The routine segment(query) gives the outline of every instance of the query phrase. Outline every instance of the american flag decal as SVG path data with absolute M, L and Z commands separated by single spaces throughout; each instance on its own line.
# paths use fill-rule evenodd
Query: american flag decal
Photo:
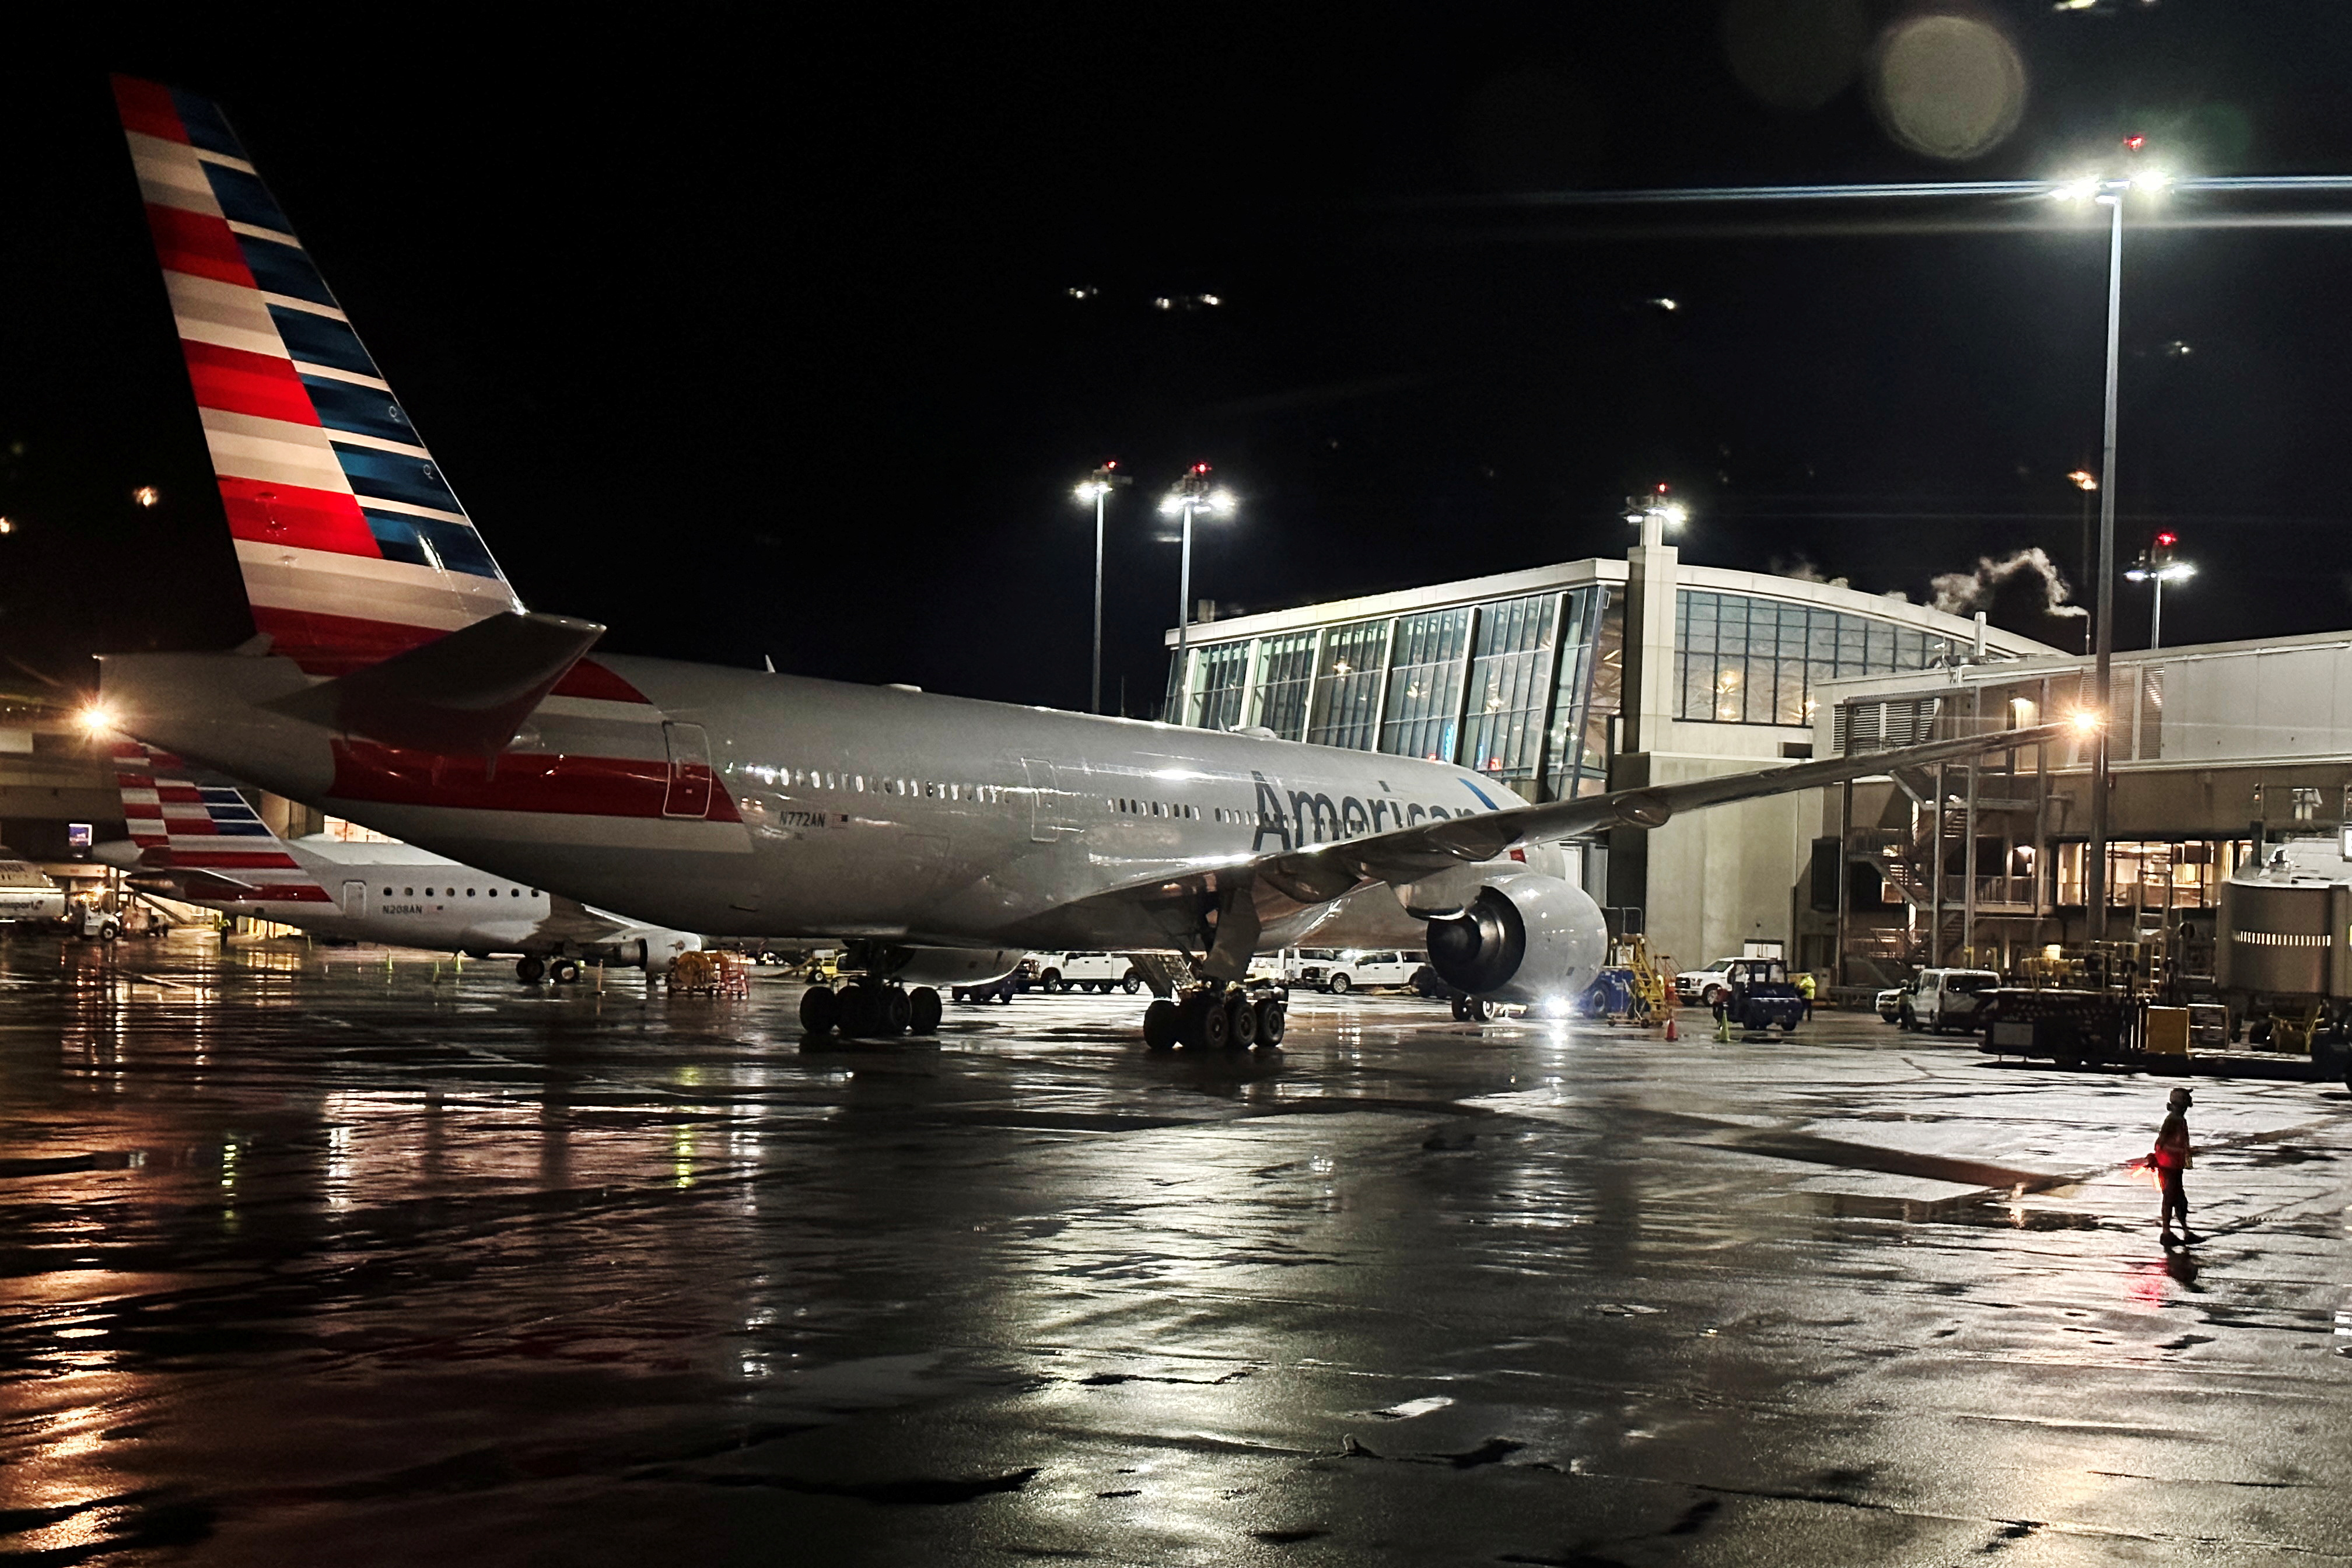
M 202 97 L 118 75 L 114 89 L 257 626 L 312 674 L 340 674 L 521 605 L 216 107 Z

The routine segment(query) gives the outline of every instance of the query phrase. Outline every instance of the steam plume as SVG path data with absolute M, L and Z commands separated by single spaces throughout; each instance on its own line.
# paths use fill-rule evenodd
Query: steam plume
M 1948 573 L 1933 577 L 1934 608 L 1951 614 L 1967 615 L 1990 606 L 1998 587 L 2012 578 L 2028 575 L 2038 578 L 2043 593 L 2043 612 L 2052 616 L 2073 617 L 2087 615 L 2086 608 L 2071 601 L 2071 586 L 2044 550 L 2036 546 L 2016 552 L 2000 560 L 1981 556 L 1973 573 Z

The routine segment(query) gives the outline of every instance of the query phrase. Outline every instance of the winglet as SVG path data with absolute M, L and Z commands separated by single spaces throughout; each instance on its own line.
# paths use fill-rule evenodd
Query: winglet
M 383 744 L 449 755 L 494 755 L 511 742 L 530 712 L 606 629 L 593 623 L 541 614 L 499 614 L 388 658 L 263 705 L 274 710 Z

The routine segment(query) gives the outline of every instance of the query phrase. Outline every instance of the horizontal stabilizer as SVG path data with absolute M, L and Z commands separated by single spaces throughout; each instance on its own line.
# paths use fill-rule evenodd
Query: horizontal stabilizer
M 604 632 L 601 625 L 547 615 L 498 614 L 400 654 L 266 704 L 276 711 L 383 744 L 450 755 L 493 755 L 511 742 L 530 712 Z

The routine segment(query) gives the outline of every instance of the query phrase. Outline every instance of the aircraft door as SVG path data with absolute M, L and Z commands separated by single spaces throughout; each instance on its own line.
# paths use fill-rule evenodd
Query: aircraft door
M 698 724 L 665 722 L 663 728 L 668 760 L 667 785 L 663 812 L 664 817 L 700 819 L 709 815 L 715 780 L 709 759 L 706 729 Z
M 1031 798 L 1032 811 L 1031 839 L 1034 842 L 1054 842 L 1077 834 L 1081 825 L 1076 820 L 1075 810 L 1083 785 L 1084 767 L 1058 766 L 1045 760 L 1021 758 Z
M 341 911 L 348 918 L 358 919 L 364 918 L 368 911 L 367 883 L 360 880 L 346 880 L 342 885 Z

